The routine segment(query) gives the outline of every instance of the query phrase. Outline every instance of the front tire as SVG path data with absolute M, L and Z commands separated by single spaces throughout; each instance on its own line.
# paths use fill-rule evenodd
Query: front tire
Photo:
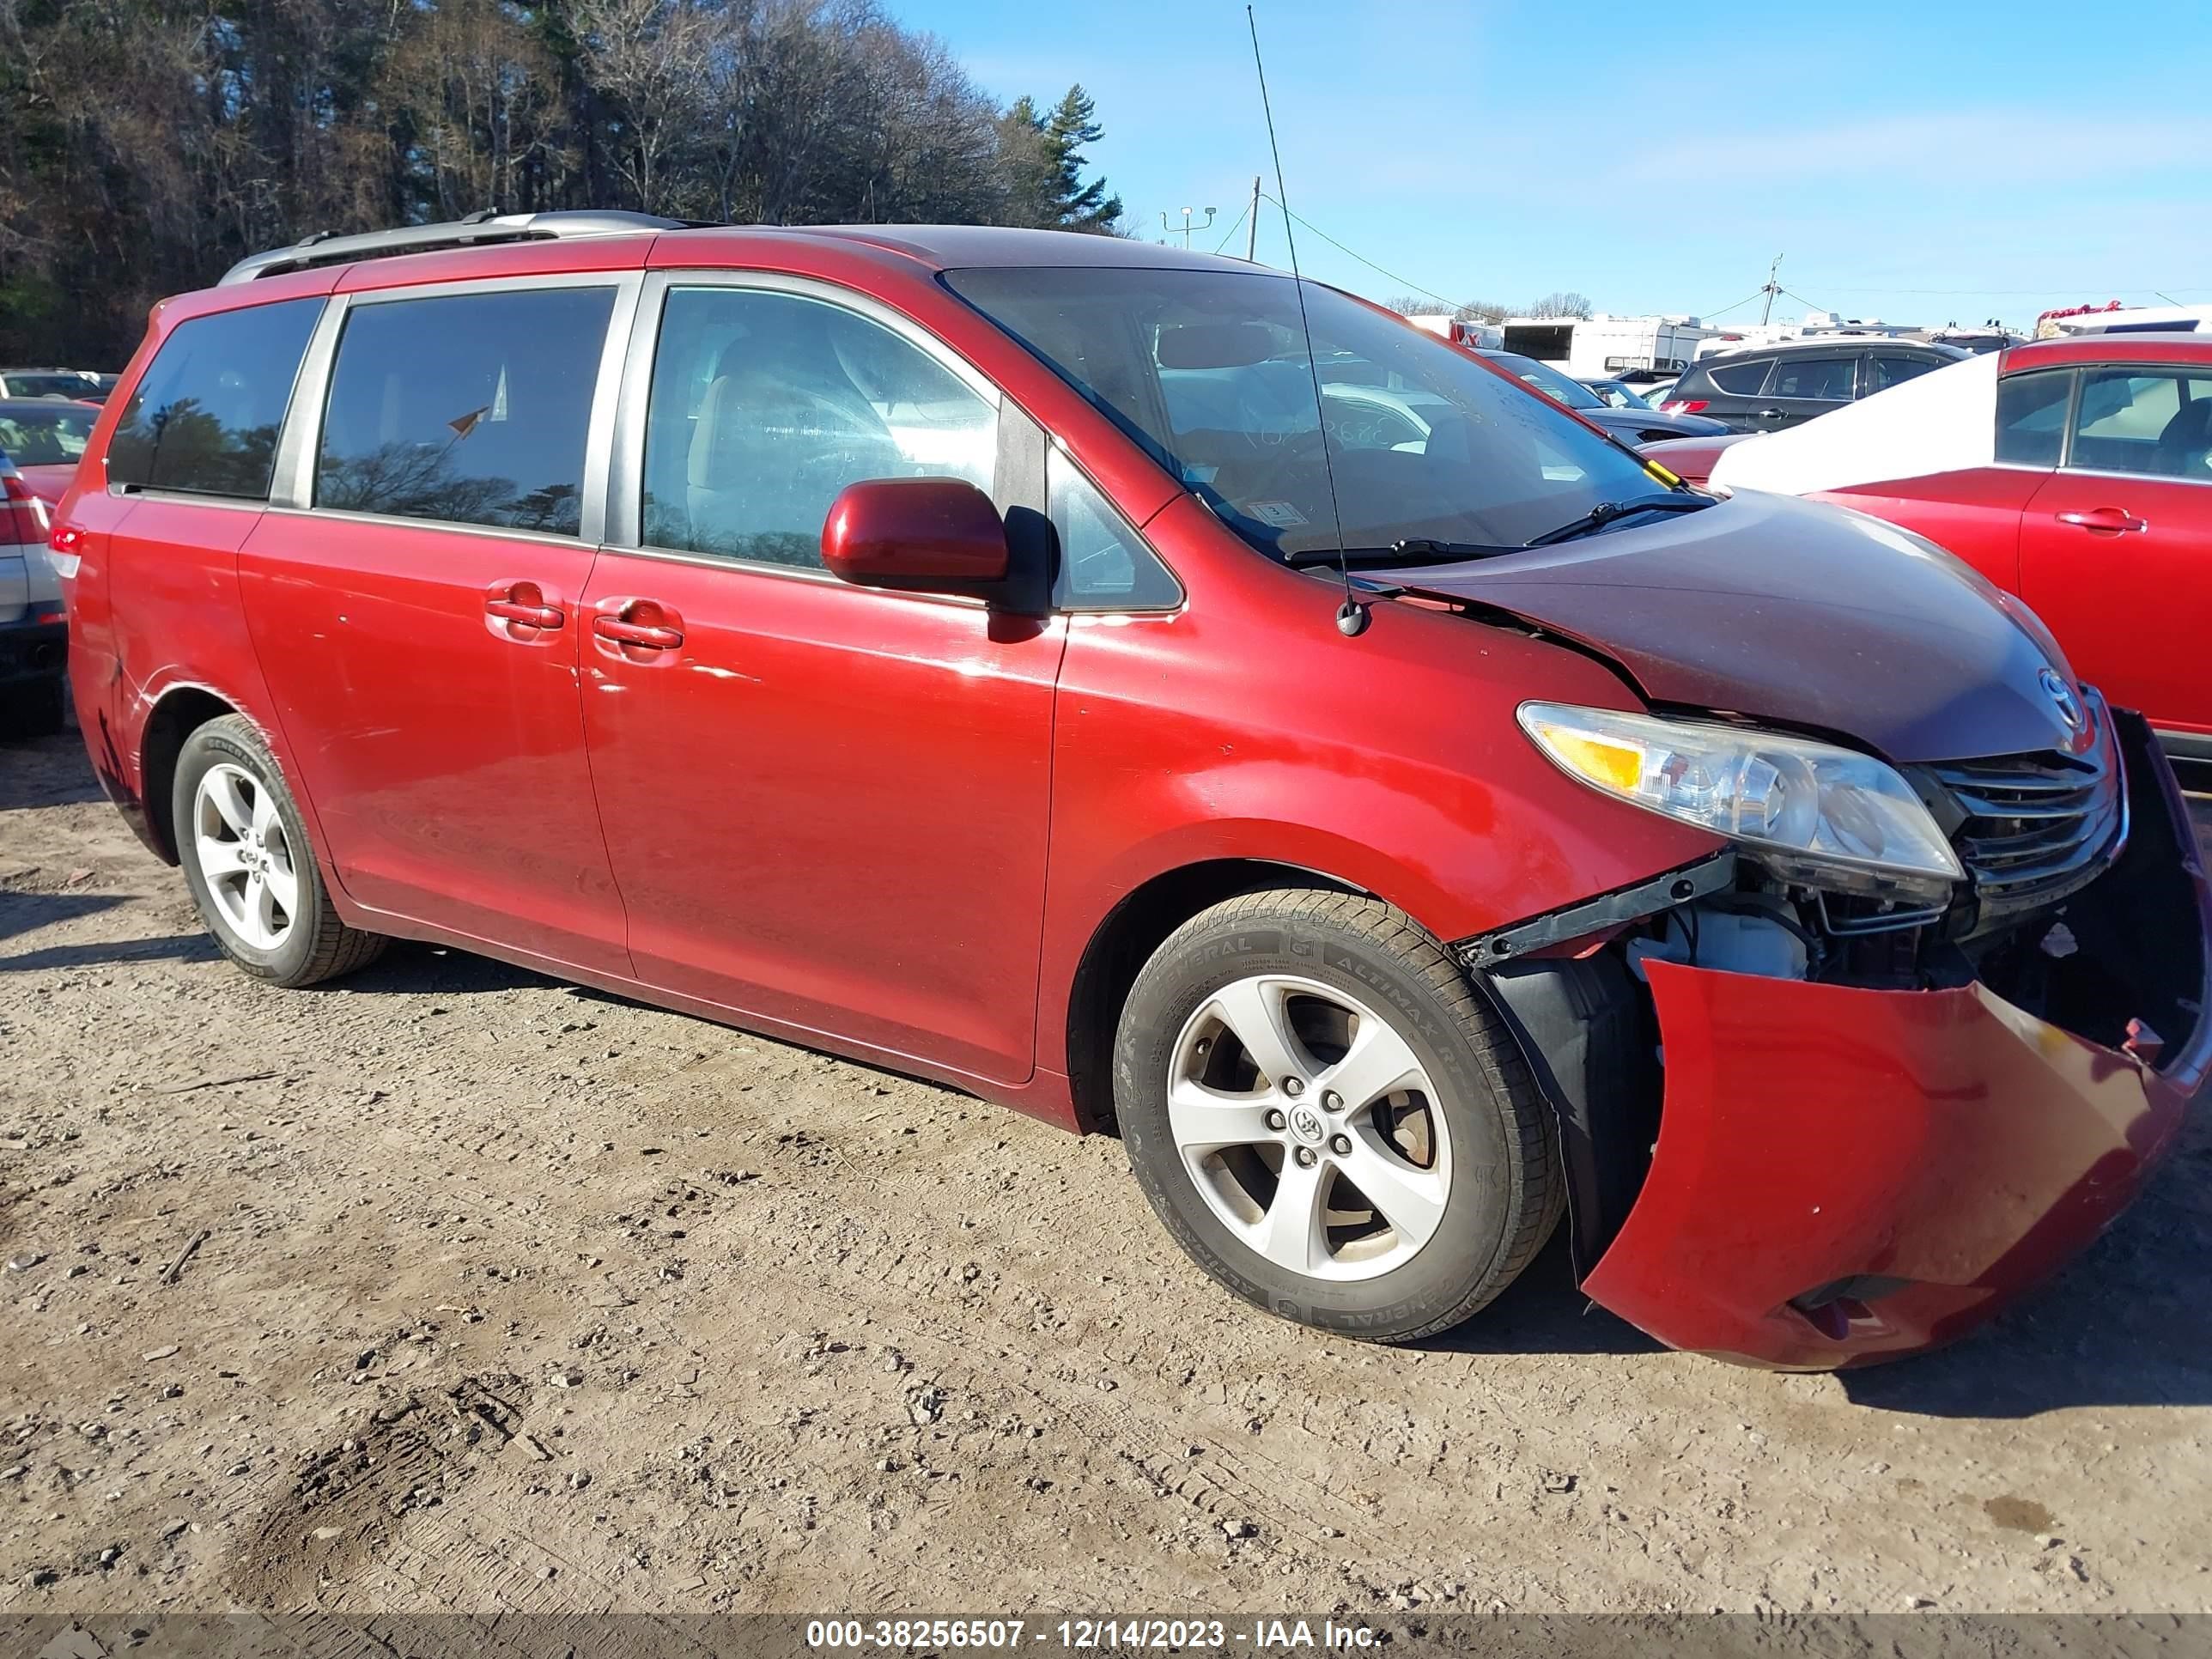
M 200 726 L 183 743 L 174 774 L 171 823 L 186 884 L 204 922 L 224 954 L 245 972 L 283 988 L 300 988 L 353 971 L 376 957 L 387 942 L 385 937 L 350 927 L 340 919 L 330 900 L 295 802 L 259 734 L 241 717 L 230 714 Z
M 1236 1293 L 1283 1317 L 1366 1340 L 1405 1342 L 1466 1320 L 1510 1284 L 1548 1237 L 1564 1202 L 1555 1127 L 1508 1031 L 1435 939 L 1402 913 L 1371 897 L 1333 891 L 1280 890 L 1243 895 L 1202 912 L 1167 939 L 1140 972 L 1123 1008 L 1115 1048 L 1115 1107 L 1135 1177 L 1168 1230 L 1201 1267 Z

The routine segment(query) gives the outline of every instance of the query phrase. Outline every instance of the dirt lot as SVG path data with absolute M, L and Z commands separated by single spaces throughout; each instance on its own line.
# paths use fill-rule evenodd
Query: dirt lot
M 1424 1352 L 1374 1351 L 1267 1320 L 1212 1289 L 1156 1229 L 1111 1139 L 1079 1139 L 947 1091 L 443 951 L 403 946 L 343 988 L 283 994 L 248 982 L 215 957 L 174 874 L 143 852 L 96 792 L 75 738 L 0 751 L 0 1609 L 663 1610 L 2212 1610 L 2211 1124 L 2203 1114 L 2147 1198 L 2057 1285 L 1980 1338 L 1941 1356 L 1851 1377 L 1768 1376 L 1664 1352 L 1574 1297 L 1560 1242 L 1481 1322 Z

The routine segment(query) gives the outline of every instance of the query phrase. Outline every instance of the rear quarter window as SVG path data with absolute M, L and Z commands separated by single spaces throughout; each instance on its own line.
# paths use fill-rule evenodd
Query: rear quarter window
M 1756 396 L 1764 383 L 1772 360 L 1753 360 L 1717 365 L 1707 368 L 1705 373 L 1712 384 L 1723 392 L 1738 396 Z
M 267 498 L 278 436 L 304 352 L 324 303 L 319 297 L 248 307 L 187 319 L 173 328 L 138 384 L 108 444 L 106 471 L 109 483 L 249 500 Z

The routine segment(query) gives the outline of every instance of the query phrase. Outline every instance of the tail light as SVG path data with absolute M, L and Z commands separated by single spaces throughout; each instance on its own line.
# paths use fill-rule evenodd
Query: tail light
M 72 526 L 55 525 L 47 539 L 48 557 L 58 575 L 65 580 L 76 578 L 80 568 L 84 535 L 82 531 Z
M 1679 415 L 1699 413 L 1708 407 L 1708 399 L 1685 399 L 1671 400 L 1661 405 L 1662 412 Z
M 51 520 L 46 503 L 34 495 L 12 465 L 0 459 L 0 501 L 4 501 L 4 510 L 0 510 L 0 525 L 8 527 L 7 541 L 27 546 L 40 546 L 47 541 Z

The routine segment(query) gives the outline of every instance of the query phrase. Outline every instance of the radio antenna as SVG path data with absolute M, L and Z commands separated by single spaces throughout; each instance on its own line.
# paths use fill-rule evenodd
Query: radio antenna
M 1283 210 L 1294 286 L 1316 410 L 1316 417 L 1344 597 L 1335 621 L 1340 632 L 1352 638 L 1364 631 L 1369 621 L 1368 612 L 1355 598 L 1345 544 L 1341 513 L 1335 486 L 1317 365 L 1295 245 L 1295 235 L 1267 89 L 1253 6 L 1248 3 L 1246 9 L 1278 189 L 1277 202 Z

